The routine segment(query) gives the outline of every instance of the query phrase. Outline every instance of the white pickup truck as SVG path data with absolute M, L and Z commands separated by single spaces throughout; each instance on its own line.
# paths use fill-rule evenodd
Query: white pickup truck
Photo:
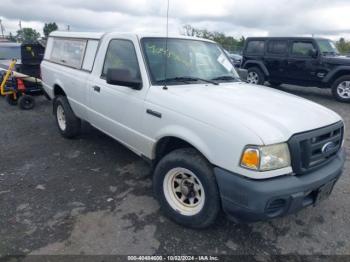
M 41 69 L 44 88 L 53 100 L 54 113 L 59 131 L 66 138 L 78 136 L 82 119 L 115 139 L 152 164 L 154 192 L 165 215 L 180 224 L 195 228 L 207 227 L 214 222 L 221 209 L 231 218 L 240 222 L 252 222 L 281 216 L 295 212 L 307 206 L 316 204 L 329 195 L 341 174 L 345 159 L 343 150 L 344 124 L 340 116 L 327 108 L 302 98 L 266 87 L 247 84 L 240 79 L 234 67 L 221 47 L 209 40 L 179 36 L 166 38 L 162 36 L 109 33 L 89 33 L 55 32 L 50 35 Z

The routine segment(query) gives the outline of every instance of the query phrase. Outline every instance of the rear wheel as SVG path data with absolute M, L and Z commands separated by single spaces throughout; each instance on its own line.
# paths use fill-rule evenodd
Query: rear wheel
M 350 75 L 346 75 L 348 76 L 343 76 L 339 78 L 333 83 L 332 88 L 332 93 L 336 100 L 337 100 L 341 102 L 350 102 Z
M 23 110 L 29 110 L 34 108 L 35 106 L 35 100 L 32 96 L 28 95 L 24 95 L 22 96 L 18 99 L 19 107 Z
M 263 72 L 258 68 L 256 67 L 251 67 L 253 68 L 249 68 L 248 71 L 247 82 L 251 84 L 262 85 L 264 84 L 265 80 L 265 76 Z
M 163 212 L 167 217 L 184 226 L 195 228 L 204 228 L 214 223 L 220 210 L 220 200 L 218 188 L 212 167 L 204 157 L 193 148 L 177 149 L 165 156 L 158 164 L 155 170 L 153 181 L 154 191 L 161 206 Z
M 59 130 L 63 137 L 70 138 L 76 137 L 80 133 L 81 125 L 81 120 L 77 117 L 75 115 L 69 104 L 69 103 L 66 97 L 62 96 L 58 96 L 54 101 L 54 113 L 56 118 L 56 122 Z

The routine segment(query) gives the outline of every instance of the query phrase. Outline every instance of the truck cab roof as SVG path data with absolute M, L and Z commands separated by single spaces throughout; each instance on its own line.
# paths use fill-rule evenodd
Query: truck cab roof
M 164 38 L 167 37 L 166 34 L 156 33 L 136 33 L 114 32 L 77 32 L 59 31 L 55 31 L 50 34 L 50 37 L 54 37 L 71 38 L 95 39 L 98 40 L 103 38 L 104 36 L 111 35 L 127 37 L 132 37 L 136 36 L 141 39 L 141 38 L 154 37 Z M 188 39 L 199 40 L 209 42 L 213 42 L 214 44 L 214 41 L 207 39 L 200 38 L 196 37 L 186 36 L 178 34 L 169 34 L 168 36 L 169 38 Z

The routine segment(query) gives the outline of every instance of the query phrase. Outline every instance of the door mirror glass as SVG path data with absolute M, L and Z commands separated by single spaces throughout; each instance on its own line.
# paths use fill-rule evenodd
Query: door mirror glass
M 118 69 L 108 68 L 106 76 L 106 80 L 108 84 L 115 85 L 126 86 L 136 90 L 140 90 L 142 88 L 142 84 L 141 80 L 135 79 L 132 77 L 131 72 L 127 69 Z
M 248 70 L 240 68 L 236 70 L 238 71 L 237 72 L 239 76 L 242 81 L 247 82 L 248 74 Z

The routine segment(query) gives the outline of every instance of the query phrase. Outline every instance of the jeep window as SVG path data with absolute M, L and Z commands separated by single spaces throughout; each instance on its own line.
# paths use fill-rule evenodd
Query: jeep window
M 246 52 L 248 54 L 263 54 L 265 49 L 265 41 L 261 40 L 255 40 L 253 41 L 249 41 L 247 45 Z
M 169 38 L 167 41 L 165 38 L 143 38 L 141 42 L 147 65 L 151 76 L 152 84 L 157 85 L 161 85 L 166 82 L 169 85 L 201 83 L 204 82 L 218 82 L 237 81 L 238 77 L 234 67 L 225 53 L 217 44 L 210 42 L 198 40 Z
M 315 49 L 312 43 L 313 42 L 299 42 L 297 41 L 293 43 L 292 48 L 292 55 L 295 56 L 307 57 L 311 57 L 311 54 L 314 49 Z
M 135 49 L 133 43 L 129 40 L 124 40 L 116 39 L 110 41 L 106 55 L 102 73 L 101 77 L 105 79 L 108 69 L 125 69 L 129 71 L 133 79 L 137 80 L 141 80 L 141 75 L 139 67 Z
M 268 41 L 267 51 L 268 53 L 273 54 L 282 55 L 287 53 L 287 49 L 288 45 L 287 46 L 287 41 L 279 40 Z
M 338 55 L 339 53 L 339 52 L 336 47 L 336 46 L 333 41 L 326 39 L 317 39 L 316 41 L 319 47 L 320 51 L 323 55 Z
M 87 40 L 78 39 L 74 39 L 54 38 L 52 45 L 52 50 L 49 59 L 50 60 L 57 63 L 69 66 L 74 68 L 81 69 L 84 54 Z
M 21 59 L 21 51 L 20 46 L 0 46 L 0 60 Z

